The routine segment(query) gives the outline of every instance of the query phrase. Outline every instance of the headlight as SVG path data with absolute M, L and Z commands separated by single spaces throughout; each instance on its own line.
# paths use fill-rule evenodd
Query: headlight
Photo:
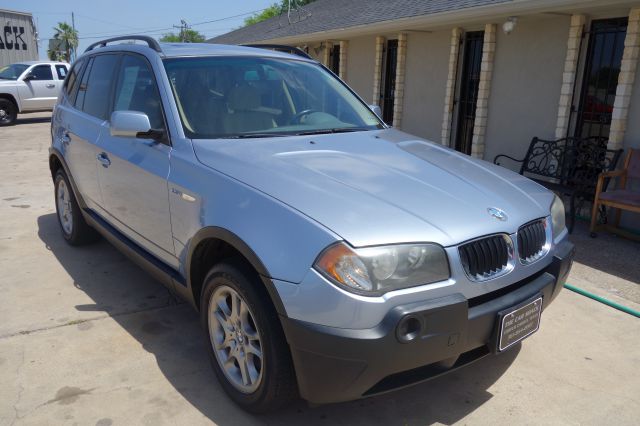
M 552 232 L 554 238 L 558 236 L 565 228 L 565 212 L 564 205 L 560 197 L 556 195 L 551 206 Z
M 441 246 L 434 244 L 410 244 L 360 248 L 352 248 L 344 242 L 340 242 L 329 247 L 322 252 L 313 267 L 334 283 L 353 292 L 368 295 L 378 295 L 393 290 L 446 280 L 450 277 L 449 267 L 445 251 Z

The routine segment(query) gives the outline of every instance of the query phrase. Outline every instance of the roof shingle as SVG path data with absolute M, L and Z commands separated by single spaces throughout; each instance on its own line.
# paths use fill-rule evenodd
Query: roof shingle
M 399 19 L 433 14 L 495 4 L 513 2 L 513 0 L 317 0 L 305 6 L 298 12 L 292 12 L 292 21 L 290 25 L 286 13 L 250 26 L 241 28 L 208 40 L 207 42 L 229 44 L 240 44 L 274 39 L 292 36 L 352 27 Z

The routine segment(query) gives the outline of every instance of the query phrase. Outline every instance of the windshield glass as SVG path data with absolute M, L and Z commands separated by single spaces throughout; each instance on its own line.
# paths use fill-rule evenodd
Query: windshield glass
M 0 79 L 11 80 L 17 80 L 20 76 L 29 66 L 25 64 L 13 64 L 1 67 L 0 68 Z
M 379 129 L 385 127 L 373 112 L 355 96 L 337 79 L 317 64 L 303 61 L 256 57 L 202 57 L 198 58 L 176 58 L 164 60 L 164 65 L 171 84 L 186 135 L 191 138 L 216 138 L 261 137 L 340 132 Z

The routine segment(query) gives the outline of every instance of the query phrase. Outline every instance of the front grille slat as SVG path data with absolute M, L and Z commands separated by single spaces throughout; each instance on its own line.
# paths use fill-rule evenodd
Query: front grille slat
M 546 236 L 544 226 L 541 225 L 536 227 L 536 228 L 538 232 L 538 246 L 544 246 L 546 242 Z
M 481 281 L 495 277 L 505 272 L 510 262 L 510 253 L 509 249 L 510 241 L 509 237 L 505 235 L 493 235 L 464 244 L 459 247 L 460 258 L 466 273 L 473 281 Z
M 542 257 L 545 253 L 547 242 L 546 223 L 545 219 L 539 219 L 524 225 L 519 229 L 517 238 L 518 244 L 520 261 L 525 264 L 531 263 Z
M 474 264 L 475 268 L 474 269 L 474 273 L 477 274 L 482 270 L 482 266 L 481 264 L 482 260 L 480 258 L 480 252 L 477 247 L 471 245 L 470 249 L 473 253 Z
M 495 267 L 497 266 L 497 258 L 494 258 L 492 254 L 491 243 L 487 240 L 482 240 L 482 245 L 485 250 L 485 256 L 487 260 L 487 262 L 490 267 L 492 272 L 495 271 Z

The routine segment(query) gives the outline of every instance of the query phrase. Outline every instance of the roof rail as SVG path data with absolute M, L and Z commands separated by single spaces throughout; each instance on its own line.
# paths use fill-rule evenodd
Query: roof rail
M 291 54 L 296 55 L 303 57 L 307 59 L 313 59 L 312 57 L 301 49 L 296 47 L 287 45 L 271 44 L 246 44 L 242 46 L 249 47 L 258 48 L 272 50 Z
M 153 38 L 149 36 L 139 35 L 130 35 L 128 36 L 123 36 L 106 39 L 92 44 L 85 50 L 85 53 L 99 46 L 104 48 L 107 44 L 107 43 L 124 40 L 138 40 L 146 42 L 148 46 L 157 52 L 161 53 L 162 50 L 158 42 Z

